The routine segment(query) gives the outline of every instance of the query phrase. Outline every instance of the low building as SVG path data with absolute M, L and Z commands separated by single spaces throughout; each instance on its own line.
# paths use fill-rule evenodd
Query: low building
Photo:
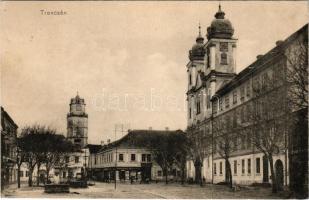
M 139 130 L 133 130 L 117 141 L 104 145 L 98 150 L 94 152 L 91 152 L 89 163 L 91 167 L 93 176 L 98 180 L 103 181 L 108 181 L 115 180 L 116 175 L 116 180 L 125 181 L 132 179 L 136 181 L 158 180 L 162 180 L 165 175 L 159 165 L 155 162 L 151 151 L 145 141 L 149 140 L 150 137 L 158 135 L 163 137 L 165 135 L 175 131 Z M 168 173 L 170 179 L 180 178 L 180 172 L 176 167 Z
M 1 107 L 1 185 L 4 186 L 8 184 L 13 183 L 17 180 L 17 172 L 15 168 L 16 158 L 16 145 L 17 131 L 18 127 L 9 114 L 5 111 L 3 107 Z

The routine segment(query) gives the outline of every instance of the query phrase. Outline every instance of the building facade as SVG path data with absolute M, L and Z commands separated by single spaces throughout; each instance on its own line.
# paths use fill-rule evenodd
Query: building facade
M 11 183 L 12 183 L 16 182 L 17 178 L 17 172 L 15 167 L 16 159 L 16 147 L 17 131 L 18 127 L 9 114 L 5 111 L 3 107 L 1 107 L 1 185 L 2 187 Z
M 114 142 L 101 146 L 100 150 L 93 151 L 89 158 L 89 166 L 91 166 L 91 173 L 95 179 L 102 181 L 110 181 L 115 180 L 124 181 L 130 181 L 131 179 L 135 181 L 152 181 L 150 180 L 159 181 L 164 180 L 165 176 L 160 166 L 156 163 L 151 151 L 146 144 L 150 139 L 151 137 L 162 136 L 174 131 L 139 130 L 132 130 L 122 138 Z M 168 171 L 168 179 L 176 180 L 180 179 L 180 172 L 176 167 Z
M 187 133 L 197 148 L 196 153 L 187 161 L 187 176 L 196 179 L 203 178 L 206 182 L 219 183 L 229 179 L 226 168 L 230 168 L 233 182 L 238 184 L 271 183 L 270 163 L 265 154 L 264 149 L 268 150 L 265 142 L 270 141 L 262 138 L 272 135 L 271 141 L 276 144 L 276 149 L 272 150 L 273 164 L 277 179 L 282 186 L 289 184 L 288 138 L 289 132 L 288 127 L 289 121 L 287 112 L 289 104 L 289 86 L 286 82 L 286 74 L 288 63 L 288 52 L 296 46 L 299 38 L 306 37 L 308 31 L 306 25 L 284 41 L 278 41 L 275 47 L 264 55 L 257 56 L 257 60 L 236 75 L 236 57 L 237 39 L 233 38 L 234 29 L 230 21 L 225 18 L 225 14 L 220 7 L 207 31 L 207 41 L 206 43 L 200 33 L 196 40 L 196 43 L 189 52 L 189 63 L 187 64 L 188 82 L 187 100 L 188 104 L 188 122 Z

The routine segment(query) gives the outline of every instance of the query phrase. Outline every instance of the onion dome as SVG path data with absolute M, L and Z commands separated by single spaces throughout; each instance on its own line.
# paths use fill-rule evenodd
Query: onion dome
M 199 34 L 197 38 L 196 39 L 196 44 L 194 44 L 192 48 L 189 52 L 189 58 L 191 61 L 194 60 L 202 60 L 204 59 L 205 51 L 203 47 L 204 45 L 204 39 L 201 34 L 201 27 L 199 24 Z
M 234 29 L 230 21 L 229 20 L 224 18 L 225 14 L 221 9 L 221 5 L 219 5 L 219 9 L 217 13 L 215 14 L 215 18 L 212 22 L 210 26 L 210 27 L 207 28 L 207 38 L 208 40 L 213 38 L 226 39 L 231 39 L 234 33 Z

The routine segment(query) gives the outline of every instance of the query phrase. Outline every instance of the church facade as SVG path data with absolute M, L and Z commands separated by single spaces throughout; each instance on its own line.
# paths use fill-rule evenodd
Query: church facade
M 289 137 L 287 108 L 289 104 L 289 96 L 284 74 L 288 65 L 287 53 L 298 45 L 299 41 L 303 42 L 308 32 L 306 25 L 284 41 L 278 41 L 273 49 L 263 55 L 258 55 L 256 61 L 236 75 L 236 61 L 237 39 L 233 37 L 234 29 L 231 22 L 225 18 L 225 14 L 219 5 L 219 11 L 215 14 L 215 18 L 207 29 L 207 39 L 205 43 L 200 30 L 195 44 L 189 52 L 189 61 L 187 65 L 188 83 L 187 99 L 188 117 L 187 135 L 192 141 L 194 151 L 187 163 L 187 178 L 205 180 L 206 182 L 217 183 L 227 181 L 232 177 L 233 182 L 239 184 L 268 183 L 272 182 L 270 163 L 266 156 L 265 149 L 267 141 L 263 136 L 273 135 L 272 141 L 276 149 L 271 151 L 272 162 L 279 185 L 289 185 L 289 166 L 288 151 Z

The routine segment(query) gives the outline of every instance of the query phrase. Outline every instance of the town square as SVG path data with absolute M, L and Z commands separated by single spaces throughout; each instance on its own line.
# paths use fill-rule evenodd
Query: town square
M 4 45 L 0 53 L 1 63 L 1 198 L 48 198 L 195 199 L 308 199 L 308 15 L 306 2 L 280 2 L 270 1 L 246 2 L 218 1 L 132 2 L 128 1 L 54 2 L 2 2 L 0 17 L 4 19 L 1 23 L 0 40 Z

